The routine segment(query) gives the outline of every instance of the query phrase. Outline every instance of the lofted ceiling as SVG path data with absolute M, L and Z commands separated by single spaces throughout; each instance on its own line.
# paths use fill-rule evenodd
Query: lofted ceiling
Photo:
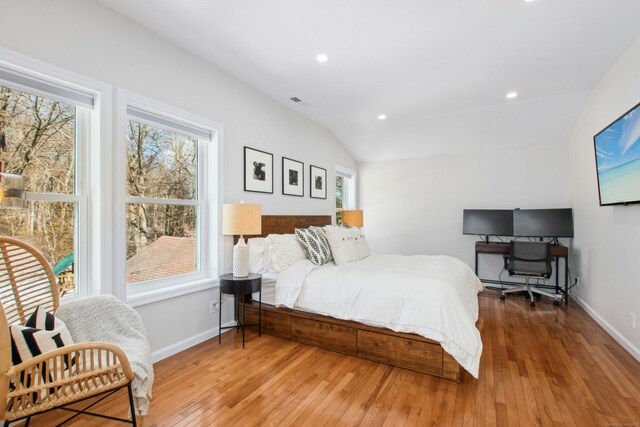
M 304 115 L 330 129 L 358 161 L 373 161 L 543 143 L 567 144 L 592 88 L 640 34 L 640 1 L 636 0 L 435 0 L 230 0 L 97 0 L 126 17 L 197 56 L 217 66 Z M 320 52 L 330 57 L 324 64 L 315 60 Z M 520 96 L 509 100 L 504 95 L 515 90 Z M 304 101 L 295 105 L 290 98 L 295 96 Z M 388 117 L 383 121 L 376 118 L 383 113 Z

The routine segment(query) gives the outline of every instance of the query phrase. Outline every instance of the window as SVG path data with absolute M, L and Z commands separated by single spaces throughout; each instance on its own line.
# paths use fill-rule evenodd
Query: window
M 21 209 L 0 209 L 0 234 L 23 240 L 39 249 L 53 266 L 62 290 L 68 298 L 97 294 L 113 294 L 134 306 L 212 287 L 215 283 L 222 239 L 218 234 L 219 179 L 218 162 L 223 129 L 221 125 L 120 90 L 118 96 L 117 137 L 113 135 L 111 97 L 113 90 L 109 85 L 0 49 L 0 159 L 3 163 L 3 172 L 23 175 L 25 184 L 25 207 Z M 153 252 L 169 257 L 161 263 Z M 162 248 L 170 242 L 171 251 Z
M 124 272 L 127 294 L 132 295 L 196 281 L 212 277 L 215 264 L 215 243 L 211 242 L 211 213 L 210 202 L 215 201 L 216 163 L 215 148 L 216 128 L 180 118 L 185 113 L 177 114 L 169 108 L 133 95 L 127 95 L 125 130 L 126 161 L 125 212 Z
M 87 205 L 82 154 L 89 136 L 93 96 L 0 66 L 0 158 L 3 164 L 2 172 L 24 176 L 26 198 L 24 209 L 0 209 L 0 233 L 26 242 L 39 249 L 52 266 L 62 295 L 71 295 L 77 292 L 80 277 L 79 270 L 86 269 L 86 265 L 79 265 L 81 243 L 87 220 Z
M 336 165 L 336 187 L 335 191 L 336 203 L 336 225 L 342 225 L 342 211 L 344 210 L 355 209 L 355 172 L 343 167 Z
M 342 225 L 342 210 L 344 209 L 345 201 L 345 189 L 344 184 L 345 178 L 341 175 L 336 175 L 336 224 Z

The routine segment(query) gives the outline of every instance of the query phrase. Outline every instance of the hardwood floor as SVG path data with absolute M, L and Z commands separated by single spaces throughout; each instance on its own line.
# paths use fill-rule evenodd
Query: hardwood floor
M 150 413 L 143 426 L 292 425 L 329 426 L 435 425 L 506 426 L 558 425 L 580 426 L 640 425 L 640 364 L 627 353 L 577 305 L 555 306 L 543 299 L 533 310 L 523 298 L 513 296 L 502 302 L 495 292 L 485 291 L 480 297 L 480 319 L 478 324 L 484 344 L 479 381 L 464 373 L 461 384 L 268 336 L 249 333 L 245 350 L 241 346 L 241 336 L 232 331 L 223 335 L 222 346 L 214 338 L 155 365 L 156 380 Z M 124 414 L 126 410 L 126 393 L 97 407 L 111 414 Z M 53 412 L 32 421 L 32 426 L 51 425 L 53 420 L 66 415 Z M 71 426 L 109 425 L 103 420 L 81 416 Z

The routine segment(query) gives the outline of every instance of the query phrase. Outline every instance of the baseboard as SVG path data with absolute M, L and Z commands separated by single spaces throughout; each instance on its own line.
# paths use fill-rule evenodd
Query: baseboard
M 589 305 L 582 299 L 573 295 L 573 299 L 608 333 L 637 360 L 640 362 L 640 350 L 636 347 L 620 333 Z
M 152 362 L 155 363 L 174 355 L 191 347 L 218 336 L 219 328 L 215 327 L 197 334 L 165 347 L 152 352 L 151 356 L 152 358 Z M 222 327 L 235 326 L 235 320 L 223 324 Z

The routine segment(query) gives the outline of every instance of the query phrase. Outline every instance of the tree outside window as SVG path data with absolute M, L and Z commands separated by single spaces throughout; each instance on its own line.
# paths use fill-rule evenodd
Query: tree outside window
M 336 225 L 342 225 L 342 211 L 344 207 L 344 200 L 345 196 L 344 185 L 344 177 L 338 174 L 336 177 Z
M 128 165 L 127 188 L 128 195 L 127 214 L 127 284 L 163 278 L 198 271 L 200 267 L 198 252 L 198 219 L 200 207 L 198 199 L 198 140 L 172 131 L 129 119 L 127 133 L 127 157 Z
M 76 172 L 76 129 L 79 116 L 75 106 L 16 90 L 0 85 L 0 154 L 3 165 L 3 172 L 21 175 L 25 177 L 25 189 L 28 197 L 23 209 L 0 209 L 0 234 L 22 240 L 39 249 L 52 265 L 63 292 L 73 292 L 75 288 L 74 275 L 74 258 L 78 210 L 78 203 L 73 196 L 78 194 Z

